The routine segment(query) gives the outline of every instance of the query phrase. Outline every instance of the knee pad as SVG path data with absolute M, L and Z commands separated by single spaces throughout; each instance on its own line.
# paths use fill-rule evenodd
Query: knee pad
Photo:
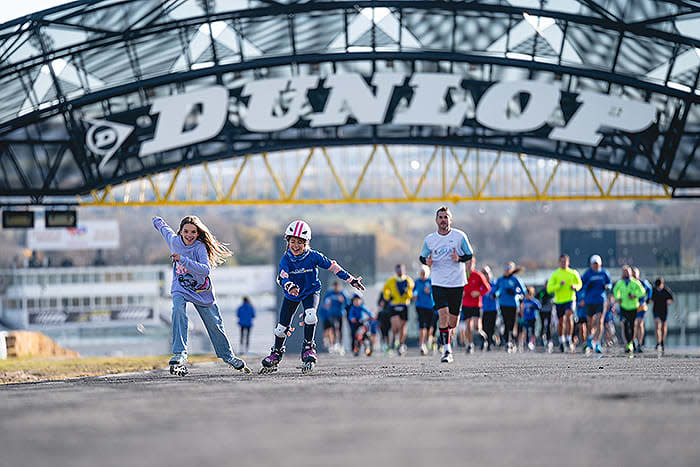
M 317 317 L 316 309 L 314 308 L 307 308 L 309 309 L 305 309 L 304 323 L 307 325 L 312 325 L 316 324 L 318 320 Z
M 283 325 L 280 323 L 278 323 L 273 332 L 276 337 L 283 338 L 287 337 L 287 331 L 288 327 Z

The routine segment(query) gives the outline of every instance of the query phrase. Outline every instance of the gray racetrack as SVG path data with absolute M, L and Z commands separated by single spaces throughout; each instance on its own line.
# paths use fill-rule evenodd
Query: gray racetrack
M 297 358 L 287 358 L 278 374 L 245 377 L 218 363 L 194 366 L 186 378 L 173 377 L 165 370 L 132 375 L 0 387 L 0 466 L 122 466 L 127 465 L 362 466 L 505 465 L 700 466 L 700 359 L 697 354 L 678 352 L 660 359 L 648 354 L 632 359 L 619 355 L 596 358 L 574 355 L 518 354 L 492 353 L 469 356 L 459 353 L 453 365 L 440 364 L 436 357 L 360 358 L 323 355 L 314 375 L 300 376 Z

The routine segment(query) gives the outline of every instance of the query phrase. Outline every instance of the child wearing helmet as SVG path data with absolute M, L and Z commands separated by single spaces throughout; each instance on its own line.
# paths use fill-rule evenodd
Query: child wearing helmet
M 268 373 L 276 371 L 285 351 L 284 342 L 293 330 L 290 326 L 292 318 L 300 303 L 303 305 L 304 341 L 301 357 L 303 363 L 302 373 L 312 371 L 317 360 L 315 349 L 314 334 L 317 321 L 317 311 L 320 300 L 321 284 L 318 277 L 318 267 L 327 269 L 360 291 L 365 289 L 360 277 L 355 278 L 334 261 L 317 251 L 310 249 L 311 229 L 306 222 L 298 220 L 291 223 L 284 232 L 288 247 L 280 260 L 277 281 L 284 291 L 284 298 L 281 306 L 279 322 L 274 330 L 275 342 L 270 355 L 263 359 L 260 373 Z
M 348 311 L 348 320 L 350 324 L 350 330 L 353 341 L 353 354 L 357 356 L 365 338 L 365 336 L 369 337 L 370 344 L 365 349 L 367 356 L 371 355 L 374 339 L 371 337 L 376 334 L 376 322 L 373 315 L 366 307 L 363 302 L 363 297 L 356 293 L 351 300 L 351 305 Z M 358 330 L 365 331 L 359 333 Z

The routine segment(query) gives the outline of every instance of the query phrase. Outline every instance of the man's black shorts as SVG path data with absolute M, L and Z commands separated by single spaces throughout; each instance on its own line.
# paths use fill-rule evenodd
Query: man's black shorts
M 332 316 L 328 316 L 328 320 L 331 325 L 330 327 L 337 329 L 341 329 L 342 327 L 343 316 L 334 315 L 330 315 Z
M 438 310 L 446 307 L 449 308 L 449 314 L 459 317 L 463 293 L 463 287 L 443 287 L 434 285 L 432 288 L 433 296 L 435 303 L 435 309 Z
M 391 320 L 391 311 L 387 309 L 382 309 L 378 314 L 379 327 L 381 332 L 383 336 L 388 336 L 391 325 L 390 318 Z
M 573 312 L 575 308 L 574 307 L 574 303 L 575 302 L 572 301 L 559 304 L 555 304 L 556 312 L 557 312 L 557 316 L 560 320 L 564 316 L 567 310 L 571 310 Z
M 655 319 L 659 319 L 662 322 L 666 322 L 667 318 L 667 310 L 663 311 L 659 310 L 658 313 L 655 309 L 653 315 Z
M 431 326 L 434 312 L 432 308 L 426 308 L 416 307 L 416 309 L 418 316 L 419 325 L 419 329 L 429 329 Z
M 399 316 L 402 320 L 407 321 L 408 319 L 408 306 L 404 305 L 392 305 L 391 310 L 391 316 Z
M 586 304 L 586 308 L 587 316 L 590 318 L 598 314 L 603 312 L 604 306 L 603 304 Z

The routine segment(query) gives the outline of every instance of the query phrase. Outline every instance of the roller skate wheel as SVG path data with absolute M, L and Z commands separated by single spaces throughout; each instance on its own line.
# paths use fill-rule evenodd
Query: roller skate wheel
M 272 367 L 266 367 L 262 366 L 259 372 L 259 374 L 268 374 L 276 372 L 278 368 L 276 366 Z
M 183 376 L 187 375 L 188 371 L 186 366 L 180 365 L 172 365 L 170 368 L 170 373 L 174 375 L 182 377 Z
M 316 363 L 310 362 L 306 362 L 304 363 L 303 364 L 301 369 L 302 373 L 302 374 L 306 374 L 310 373 L 314 370 L 315 364 Z

